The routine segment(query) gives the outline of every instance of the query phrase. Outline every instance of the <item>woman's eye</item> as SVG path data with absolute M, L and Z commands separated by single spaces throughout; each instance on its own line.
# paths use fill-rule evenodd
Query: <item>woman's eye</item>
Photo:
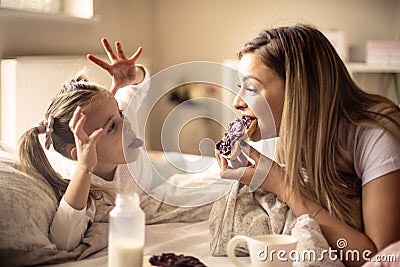
M 242 89 L 251 93 L 255 93 L 259 90 L 258 89 L 253 87 L 254 86 L 249 86 L 245 84 L 243 85 L 239 84 L 237 85 L 239 89 Z
M 122 119 L 124 119 L 124 117 L 123 110 L 119 110 L 119 114 Z
M 254 93 L 258 91 L 256 88 L 251 87 L 248 87 L 244 88 L 244 89 L 249 92 Z

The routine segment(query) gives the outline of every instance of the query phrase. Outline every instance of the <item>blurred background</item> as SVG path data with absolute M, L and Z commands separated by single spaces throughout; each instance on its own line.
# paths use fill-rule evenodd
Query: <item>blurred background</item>
M 229 65 L 235 68 L 236 53 L 246 41 L 266 27 L 289 25 L 299 22 L 310 23 L 325 31 L 336 44 L 344 60 L 348 63 L 357 82 L 371 91 L 385 95 L 397 103 L 398 77 L 400 62 L 379 62 L 373 65 L 366 64 L 368 41 L 373 40 L 389 41 L 397 54 L 400 37 L 400 0 L 250 0 L 111 0 L 61 0 L 32 1 L 0 0 L 0 55 L 2 59 L 1 72 L 1 140 L 15 141 L 22 132 L 43 116 L 46 104 L 51 96 L 55 94 L 63 82 L 69 79 L 75 71 L 87 65 L 85 54 L 90 53 L 104 55 L 100 40 L 104 36 L 112 42 L 121 41 L 125 50 L 134 52 L 139 45 L 144 48 L 141 61 L 154 74 L 177 64 L 194 61 L 210 61 Z M 221 101 L 230 105 L 234 95 L 227 95 L 219 85 L 204 83 L 175 85 L 164 97 L 158 99 L 153 112 L 140 120 L 147 120 L 144 131 L 148 148 L 162 150 L 161 129 L 168 113 L 178 105 L 199 97 L 207 97 Z M 199 142 L 205 138 L 215 141 L 220 139 L 231 115 L 215 114 L 216 120 L 203 118 L 188 121 L 180 131 L 179 142 L 182 152 L 199 154 Z M 109 85 L 107 74 L 96 69 L 89 77 L 105 86 Z M 192 109 L 208 110 L 207 105 L 195 104 Z M 171 81 L 182 80 L 182 77 L 170 77 Z M 184 114 L 192 112 L 189 105 Z M 206 154 L 213 154 L 208 147 Z M 50 85 L 47 89 L 43 88 L 45 84 Z M 23 12 L 14 9 L 23 8 Z

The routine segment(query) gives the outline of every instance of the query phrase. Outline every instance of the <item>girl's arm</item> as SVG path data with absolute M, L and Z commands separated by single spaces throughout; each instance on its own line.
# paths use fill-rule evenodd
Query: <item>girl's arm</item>
M 120 42 L 115 43 L 117 52 L 117 56 L 114 52 L 106 38 L 102 38 L 102 43 L 105 50 L 111 63 L 108 63 L 90 54 L 86 57 L 91 61 L 105 70 L 112 76 L 112 83 L 110 91 L 114 95 L 119 89 L 129 85 L 135 85 L 141 83 L 144 79 L 145 75 L 145 71 L 143 67 L 136 65 L 136 62 L 142 52 L 142 48 L 140 46 L 137 50 L 131 57 L 127 58 L 123 50 Z
M 50 230 L 50 237 L 52 242 L 56 244 L 57 248 L 65 250 L 71 250 L 79 244 L 87 228 L 89 220 L 94 217 L 94 209 L 93 201 L 91 207 L 87 210 L 86 206 L 88 201 L 91 178 L 91 173 L 97 163 L 96 144 L 102 134 L 103 129 L 99 129 L 93 132 L 90 136 L 85 133 L 83 129 L 86 117 L 82 112 L 82 110 L 79 106 L 74 113 L 69 125 L 75 137 L 75 146 L 71 151 L 72 156 L 77 162 L 77 167 L 72 176 L 71 180 L 61 201 L 51 225 Z
M 69 205 L 75 209 L 80 210 L 86 207 L 88 199 L 91 180 L 91 175 L 97 163 L 97 159 L 96 144 L 102 135 L 103 129 L 101 128 L 96 130 L 89 136 L 83 129 L 87 117 L 82 113 L 82 108 L 78 107 L 75 111 L 69 125 L 72 132 L 73 132 L 75 139 L 75 146 L 71 152 L 72 156 L 77 162 L 77 167 L 74 172 L 71 180 L 64 195 L 64 199 Z
M 364 262 L 362 253 L 366 253 L 365 256 L 370 257 L 377 252 L 395 240 L 399 239 L 400 234 L 398 226 L 400 223 L 400 215 L 395 212 L 400 205 L 400 197 L 398 190 L 400 183 L 400 171 L 393 172 L 383 176 L 367 184 L 363 187 L 363 198 L 362 207 L 365 230 L 365 234 L 340 221 L 329 214 L 327 210 L 322 208 L 319 204 L 307 198 L 299 193 L 289 192 L 286 191 L 283 184 L 283 170 L 278 164 L 267 158 L 261 155 L 254 149 L 248 146 L 244 149 L 255 162 L 255 164 L 244 168 L 232 169 L 228 168 L 227 160 L 216 152 L 217 160 L 221 168 L 221 178 L 238 179 L 242 183 L 248 185 L 252 184 L 252 179 L 259 177 L 260 173 L 265 173 L 262 178 L 260 188 L 274 193 L 286 202 L 296 216 L 300 216 L 304 214 L 315 215 L 314 218 L 320 226 L 323 234 L 333 249 L 339 249 L 337 242 L 343 239 L 347 241 L 347 246 L 343 248 L 343 255 L 351 255 L 351 252 L 357 250 L 360 256 L 360 260 L 352 261 L 351 256 L 342 259 L 347 266 L 360 266 Z
M 51 242 L 55 244 L 59 250 L 64 250 L 69 251 L 73 249 L 79 245 L 88 227 L 89 221 L 94 221 L 95 207 L 93 200 L 92 204 L 89 208 L 85 208 L 81 210 L 77 210 L 73 208 L 62 198 L 56 213 L 54 217 L 50 226 L 50 238 Z

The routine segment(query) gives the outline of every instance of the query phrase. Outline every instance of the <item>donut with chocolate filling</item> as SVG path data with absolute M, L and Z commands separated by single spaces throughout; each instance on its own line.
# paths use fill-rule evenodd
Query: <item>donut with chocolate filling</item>
M 235 160 L 240 153 L 239 142 L 240 140 L 244 140 L 248 138 L 254 131 L 258 121 L 254 118 L 244 116 L 240 118 L 239 117 L 234 120 L 228 124 L 228 128 L 224 135 L 223 139 L 216 143 L 216 148 L 220 153 L 222 155 L 229 160 Z

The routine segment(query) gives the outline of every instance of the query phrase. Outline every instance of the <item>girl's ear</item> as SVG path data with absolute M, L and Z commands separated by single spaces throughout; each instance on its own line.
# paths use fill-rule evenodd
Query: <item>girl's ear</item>
M 73 160 L 76 161 L 77 161 L 77 151 L 76 147 L 74 147 L 72 148 L 70 153 Z
M 75 144 L 69 144 L 66 146 L 66 150 L 68 154 L 69 153 L 71 157 L 74 161 L 77 161 L 77 150 Z
M 69 149 L 69 152 L 71 156 L 71 158 L 75 161 L 77 161 L 77 151 L 76 146 L 71 145 L 67 145 L 67 152 Z

